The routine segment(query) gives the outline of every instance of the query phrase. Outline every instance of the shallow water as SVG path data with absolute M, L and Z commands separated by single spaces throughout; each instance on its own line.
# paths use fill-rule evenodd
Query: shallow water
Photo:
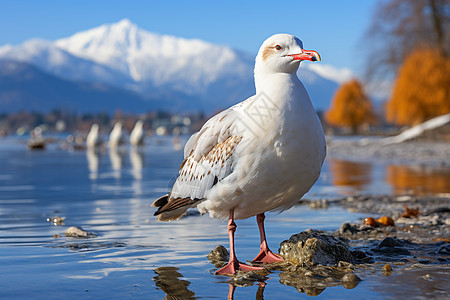
M 23 141 L 12 138 L 0 140 L 0 292 L 1 298 L 13 298 L 54 299 L 63 297 L 74 298 L 117 299 L 127 297 L 162 299 L 168 292 L 180 298 L 226 298 L 229 291 L 228 277 L 212 275 L 216 269 L 205 256 L 219 244 L 228 246 L 226 224 L 206 216 L 192 214 L 176 222 L 162 223 L 156 222 L 151 205 L 154 199 L 166 192 L 175 178 L 182 156 L 182 151 L 175 151 L 171 139 L 152 137 L 142 152 L 130 151 L 96 154 L 91 152 L 62 150 L 56 142 L 43 151 L 29 151 Z M 359 164 L 335 160 L 326 162 L 321 179 L 306 197 L 313 198 L 330 198 L 359 193 L 448 193 L 450 175 L 448 170 L 367 164 Z M 365 216 L 333 207 L 323 210 L 313 210 L 305 206 L 297 206 L 281 214 L 268 213 L 266 221 L 269 243 L 275 251 L 282 240 L 308 228 L 335 230 L 345 221 L 356 221 Z M 294 288 L 280 283 L 279 272 L 271 273 L 264 287 L 260 284 L 237 288 L 234 294 L 235 299 L 257 298 L 263 294 L 266 299 L 295 299 L 308 296 Z M 387 297 L 382 288 L 385 278 L 363 280 L 354 290 L 339 286 L 326 288 L 318 297 L 329 298 L 361 297 L 374 299 Z M 238 257 L 244 261 L 252 258 L 259 252 L 259 236 L 254 218 L 237 221 L 236 244 Z M 98 235 L 94 238 L 82 239 L 64 237 L 64 231 L 70 226 L 77 226 Z M 46 220 L 54 216 L 65 217 L 64 224 L 56 226 Z M 406 180 L 398 180 L 399 174 L 406 174 Z M 431 176 L 438 176 L 433 180 L 423 180 Z

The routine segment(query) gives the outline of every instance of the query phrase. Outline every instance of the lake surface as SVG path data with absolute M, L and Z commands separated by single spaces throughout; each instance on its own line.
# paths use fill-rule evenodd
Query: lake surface
M 176 176 L 182 157 L 179 144 L 166 137 L 151 137 L 142 151 L 104 152 L 99 155 L 91 152 L 62 150 L 59 143 L 49 145 L 45 151 L 28 151 L 24 140 L 9 137 L 0 141 L 0 298 L 60 299 L 65 298 L 119 299 L 128 298 L 163 299 L 167 293 L 174 293 L 180 299 L 204 298 L 209 299 L 225 299 L 229 291 L 228 277 L 214 276 L 215 269 L 205 256 L 219 244 L 229 247 L 226 223 L 204 216 L 192 214 L 178 221 L 166 223 L 156 222 L 151 205 L 154 200 L 168 191 Z M 436 170 L 423 167 L 383 165 L 326 160 L 321 178 L 306 197 L 311 199 L 332 198 L 353 194 L 428 193 L 450 193 L 450 170 Z M 269 244 L 275 251 L 283 240 L 308 228 L 336 231 L 344 221 L 358 221 L 365 216 L 334 207 L 323 210 L 313 210 L 305 206 L 297 206 L 281 214 L 267 213 L 266 224 Z M 266 299 L 296 299 L 309 296 L 281 283 L 278 272 L 270 273 L 264 287 L 259 284 L 236 288 L 234 299 L 261 298 L 262 293 Z M 356 297 L 382 299 L 387 296 L 381 287 L 385 284 L 383 278 L 363 281 L 353 290 L 339 286 L 326 288 L 317 298 L 343 298 Z M 259 236 L 255 219 L 237 220 L 236 245 L 238 258 L 243 261 L 253 258 L 259 252 Z M 96 234 L 95 238 L 81 239 L 65 237 L 63 232 L 70 226 L 77 226 Z M 54 216 L 65 217 L 64 223 L 57 226 L 46 220 Z

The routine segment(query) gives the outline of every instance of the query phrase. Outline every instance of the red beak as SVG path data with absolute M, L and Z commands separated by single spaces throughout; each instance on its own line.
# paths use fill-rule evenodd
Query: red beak
M 321 61 L 321 57 L 320 56 L 316 51 L 312 50 L 303 50 L 303 52 L 299 54 L 288 55 L 292 57 L 293 57 L 294 60 L 302 60 L 317 61 Z

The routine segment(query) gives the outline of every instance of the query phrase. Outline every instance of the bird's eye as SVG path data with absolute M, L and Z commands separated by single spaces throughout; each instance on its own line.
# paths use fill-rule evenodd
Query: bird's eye
M 275 46 L 276 50 L 280 50 L 283 48 L 279 45 L 277 45 Z

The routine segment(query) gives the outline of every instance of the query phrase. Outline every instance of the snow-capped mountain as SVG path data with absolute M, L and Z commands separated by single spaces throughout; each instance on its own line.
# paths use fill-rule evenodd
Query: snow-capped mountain
M 187 39 L 148 32 L 125 19 L 117 23 L 103 25 L 53 42 L 33 39 L 17 46 L 6 45 L 0 48 L 0 59 L 15 60 L 33 65 L 51 75 L 67 80 L 80 82 L 97 82 L 117 88 L 131 90 L 140 93 L 142 97 L 156 103 L 156 107 L 171 107 L 176 110 L 202 110 L 209 112 L 227 107 L 246 98 L 254 93 L 253 75 L 254 55 L 235 50 L 227 46 L 218 45 L 195 39 Z M 299 70 L 299 75 L 310 93 L 316 109 L 322 110 L 328 107 L 332 96 L 339 83 L 350 76 L 348 72 L 317 64 L 309 64 Z
M 247 55 L 239 54 L 228 47 L 211 44 L 200 40 L 179 38 L 172 36 L 155 34 L 142 30 L 128 20 L 123 20 L 115 24 L 105 25 L 86 31 L 78 33 L 70 37 L 56 41 L 54 45 L 74 55 L 88 59 L 122 72 L 128 75 L 137 83 L 149 82 L 156 86 L 170 85 L 175 84 L 175 88 L 190 93 L 199 93 L 223 76 L 235 76 L 242 78 L 253 70 L 248 64 L 253 60 Z
M 131 84 L 132 80 L 122 73 L 110 68 L 106 65 L 103 65 L 75 56 L 56 46 L 52 42 L 38 39 L 33 39 L 15 47 L 8 45 L 0 48 L 0 58 L 10 60 L 14 60 L 31 64 L 50 74 L 67 79 L 77 81 L 96 81 L 108 83 L 112 83 L 113 85 L 125 83 Z

